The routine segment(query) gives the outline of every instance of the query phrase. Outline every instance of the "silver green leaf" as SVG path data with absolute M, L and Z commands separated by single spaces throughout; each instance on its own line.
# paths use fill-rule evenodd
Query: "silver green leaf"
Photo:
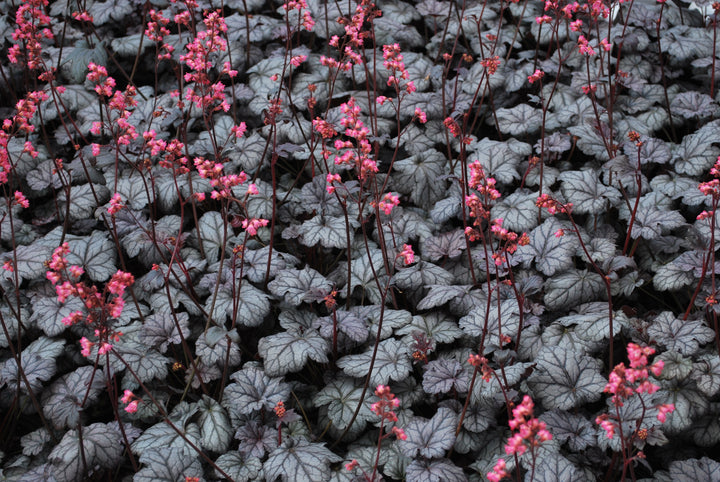
M 527 381 L 536 396 L 540 398 L 546 407 L 565 410 L 579 406 L 584 403 L 598 401 L 607 382 L 600 373 L 601 361 L 561 347 L 545 347 L 540 351 L 536 369 Z
M 81 432 L 75 429 L 68 431 L 57 446 L 51 451 L 48 460 L 53 467 L 54 480 L 61 482 L 72 482 L 84 479 L 97 469 L 112 469 L 121 461 L 124 448 L 122 434 L 115 425 L 111 424 L 96 423 L 82 428 Z M 84 472 L 84 467 L 88 468 L 88 472 Z
M 230 378 L 235 382 L 228 385 L 223 393 L 222 405 L 232 412 L 246 415 L 263 409 L 272 410 L 279 401 L 287 401 L 290 393 L 290 388 L 278 378 L 271 378 L 259 367 L 246 364 L 243 369 L 232 374 Z
M 288 373 L 300 371 L 310 359 L 320 363 L 328 363 L 328 358 L 329 346 L 328 341 L 324 338 L 314 329 L 309 329 L 304 331 L 296 330 L 283 331 L 260 339 L 258 346 L 258 352 L 263 359 L 266 373 L 270 376 L 281 376 Z
M 204 394 L 202 399 L 198 401 L 198 418 L 197 422 L 199 426 L 201 435 L 201 446 L 206 449 L 215 452 L 226 452 L 233 437 L 233 432 L 228 415 L 223 407 L 216 401 Z
M 406 456 L 413 458 L 419 456 L 429 459 L 443 457 L 453 445 L 455 440 L 455 432 L 459 416 L 449 408 L 441 407 L 430 420 L 419 417 L 415 417 L 403 428 L 408 439 L 397 442 L 401 452 Z
M 267 480 L 275 480 L 279 478 L 284 482 L 304 480 L 311 481 L 319 481 L 330 480 L 330 464 L 343 460 L 326 448 L 323 444 L 313 443 L 303 439 L 296 441 L 292 439 L 286 439 L 281 446 L 273 451 L 263 465 L 264 472 Z
M 183 481 L 190 477 L 196 477 L 203 478 L 203 469 L 196 452 L 189 447 L 165 446 L 158 441 L 156 445 L 148 447 L 141 455 L 139 461 L 145 466 L 133 476 L 133 482 L 174 482 Z
M 693 355 L 698 351 L 700 346 L 713 340 L 714 335 L 714 331 L 708 327 L 700 320 L 683 320 L 677 319 L 670 311 L 665 311 L 658 315 L 648 329 L 648 334 L 656 341 L 670 350 L 674 350 L 684 355 Z
M 370 386 L 387 385 L 390 380 L 401 381 L 411 372 L 412 366 L 406 349 L 402 342 L 393 338 L 389 338 L 380 342 L 377 348 L 377 352 L 370 376 Z M 339 359 L 337 364 L 347 375 L 360 378 L 367 376 L 374 353 L 371 346 L 367 351 L 358 355 L 348 355 Z

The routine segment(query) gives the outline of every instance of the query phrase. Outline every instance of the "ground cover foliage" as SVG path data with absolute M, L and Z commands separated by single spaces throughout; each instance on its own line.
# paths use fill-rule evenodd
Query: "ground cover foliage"
M 3 480 L 131 480 L 144 481 L 245 480 L 571 481 L 606 480 L 719 480 L 720 378 L 716 215 L 720 194 L 717 22 L 720 5 L 709 2 L 598 1 L 324 1 L 0 0 L 2 127 L 0 134 L 0 464 Z

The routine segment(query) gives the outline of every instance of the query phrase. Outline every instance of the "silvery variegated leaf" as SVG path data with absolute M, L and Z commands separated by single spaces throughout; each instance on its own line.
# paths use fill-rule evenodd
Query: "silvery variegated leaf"
M 411 370 L 410 358 L 405 347 L 400 341 L 392 338 L 379 342 L 370 377 L 370 386 L 384 385 L 388 384 L 389 380 L 400 381 L 407 377 Z M 356 355 L 347 355 L 337 360 L 337 366 L 343 370 L 347 375 L 355 377 L 366 377 L 369 372 L 374 350 L 371 346 L 366 352 Z
M 263 469 L 268 480 L 275 480 L 279 478 L 284 482 L 299 480 L 317 481 L 328 480 L 330 475 L 330 464 L 343 460 L 320 443 L 312 443 L 304 439 L 296 440 L 287 438 L 282 445 L 273 451 L 263 465 Z
M 455 431 L 458 419 L 458 415 L 450 409 L 441 407 L 430 420 L 415 416 L 404 428 L 407 438 L 398 442 L 400 450 L 404 455 L 413 458 L 419 456 L 428 459 L 443 457 L 452 446 L 455 440 Z
M 314 329 L 298 330 L 294 329 L 277 333 L 260 339 L 258 346 L 258 351 L 263 360 L 266 373 L 270 376 L 279 376 L 298 371 L 305 367 L 310 360 L 320 363 L 328 362 L 327 354 L 330 350 L 329 342 Z
M 530 377 L 528 382 L 535 395 L 540 398 L 546 407 L 566 410 L 580 405 L 587 402 L 593 402 L 599 399 L 607 381 L 600 373 L 600 364 L 598 360 L 561 347 L 545 347 L 540 351 L 536 369 Z

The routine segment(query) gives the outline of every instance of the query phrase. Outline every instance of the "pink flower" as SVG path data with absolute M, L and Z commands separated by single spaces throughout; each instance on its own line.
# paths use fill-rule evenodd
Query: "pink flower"
M 326 188 L 326 190 L 329 194 L 333 194 L 334 193 L 336 188 L 332 185 L 334 181 L 335 182 L 340 182 L 341 178 L 339 174 L 327 174 L 326 179 L 326 180 L 328 184 Z
M 657 418 L 661 423 L 665 423 L 666 421 L 666 414 L 669 413 L 673 412 L 675 409 L 674 404 L 663 404 L 659 406 L 658 407 L 658 413 Z
M 68 315 L 64 317 L 63 316 L 62 323 L 66 326 L 71 326 L 81 321 L 82 319 L 82 312 L 80 311 L 74 311 Z
M 94 344 L 94 343 L 90 342 L 86 337 L 82 337 L 80 340 L 81 348 L 82 346 L 81 354 L 87 358 L 89 358 L 91 349 Z
M 246 219 L 242 221 L 242 228 L 246 230 L 250 236 L 254 236 L 257 234 L 257 230 L 261 227 L 268 226 L 266 225 L 270 222 L 266 219 L 257 219 L 254 218 L 250 219 Z
M 115 193 L 112 197 L 110 201 L 110 206 L 108 209 L 109 214 L 114 215 L 121 210 L 124 206 L 122 203 L 122 199 L 120 193 Z
M 245 122 L 241 122 L 239 125 L 235 126 L 232 127 L 231 130 L 236 137 L 237 138 L 239 138 L 243 136 L 246 131 L 247 128 Z
M 493 468 L 492 472 L 488 473 L 487 476 L 488 480 L 492 482 L 498 482 L 505 477 L 510 476 L 506 469 L 506 464 L 505 460 L 500 458 Z
M 122 403 L 128 404 L 134 397 L 134 393 L 130 390 L 124 390 L 124 393 L 122 398 L 121 399 Z
M 293 66 L 298 67 L 304 62 L 308 59 L 306 55 L 299 55 L 297 56 L 293 56 L 290 61 L 290 62 Z
M 405 265 L 409 265 L 413 263 L 414 261 L 414 253 L 412 248 L 413 247 L 407 244 L 403 244 L 403 249 L 399 256 L 403 258 Z
M 129 413 L 134 413 L 138 410 L 139 400 L 134 400 L 128 404 L 125 408 L 125 411 Z
M 398 196 L 388 193 L 384 195 L 382 200 L 378 204 L 379 209 L 383 211 L 386 215 L 390 215 L 394 207 L 399 205 L 400 201 Z
M 538 69 L 536 69 L 534 73 L 532 75 L 528 76 L 528 80 L 530 84 L 532 84 L 540 80 L 545 76 L 544 72 Z

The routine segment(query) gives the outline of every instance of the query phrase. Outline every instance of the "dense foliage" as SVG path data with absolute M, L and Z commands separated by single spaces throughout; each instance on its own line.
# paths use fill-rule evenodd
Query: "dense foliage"
M 720 341 L 716 211 L 720 200 L 720 119 L 717 40 L 720 3 L 636 0 L 617 1 L 345 0 L 182 0 L 0 0 L 0 113 L 0 473 L 6 481 L 124 480 L 459 481 L 719 480 L 720 476 Z

